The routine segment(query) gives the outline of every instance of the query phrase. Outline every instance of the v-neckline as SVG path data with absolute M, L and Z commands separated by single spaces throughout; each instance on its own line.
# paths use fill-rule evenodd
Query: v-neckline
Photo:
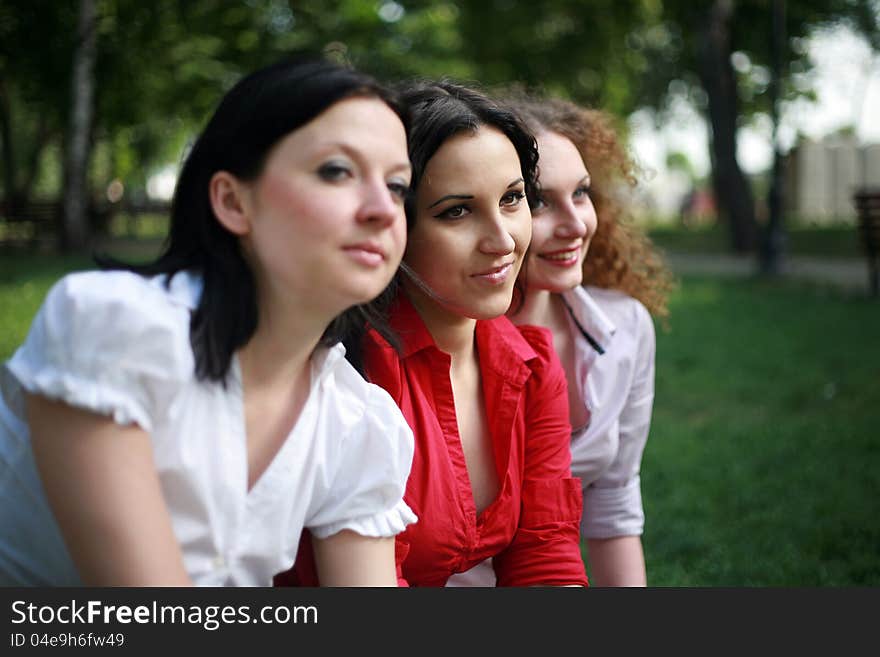
M 260 495 L 261 491 L 267 488 L 288 460 L 296 442 L 293 438 L 312 411 L 315 382 L 315 374 L 312 355 L 308 360 L 309 373 L 309 391 L 296 420 L 281 445 L 252 485 L 248 487 L 249 475 L 248 440 L 242 372 L 238 353 L 233 355 L 231 370 L 232 383 L 235 387 L 235 400 L 234 406 L 237 417 L 235 418 L 239 428 L 237 446 L 241 451 L 243 466 L 240 471 L 243 475 L 244 498 L 249 504 Z

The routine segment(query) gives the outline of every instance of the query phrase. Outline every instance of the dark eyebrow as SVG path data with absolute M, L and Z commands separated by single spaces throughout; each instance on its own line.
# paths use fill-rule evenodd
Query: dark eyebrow
M 509 189 L 510 188 L 520 183 L 524 183 L 524 178 L 520 177 L 508 184 L 507 188 Z
M 462 195 L 450 194 L 442 197 L 433 203 L 428 206 L 428 209 L 432 208 L 440 204 L 445 201 L 453 199 L 456 200 L 471 200 L 475 197 L 472 195 Z

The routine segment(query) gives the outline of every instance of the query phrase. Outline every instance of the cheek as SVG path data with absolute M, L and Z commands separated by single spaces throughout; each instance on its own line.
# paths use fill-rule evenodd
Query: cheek
M 297 199 L 301 197 L 296 187 L 290 180 L 271 171 L 264 172 L 259 189 L 259 200 L 265 205 L 276 208 L 281 207 L 285 207 L 292 208 L 298 205 Z
M 409 234 L 404 257 L 405 263 L 424 279 L 432 279 L 436 275 L 448 275 L 465 252 L 466 248 L 457 242 L 454 236 L 440 232 L 434 233 L 428 231 L 415 229 Z
M 336 216 L 340 211 L 340 206 L 334 202 L 333 194 L 317 194 L 312 190 L 286 176 L 267 174 L 266 174 L 260 189 L 260 208 L 268 214 L 281 220 L 281 224 L 287 231 L 310 236 L 319 236 L 326 233 L 329 218 Z
M 398 262 L 402 259 L 407 243 L 407 228 L 405 218 L 402 211 L 391 229 L 391 239 L 394 250 L 394 260 Z
M 516 251 L 521 254 L 525 252 L 534 239 L 532 218 L 530 213 L 526 212 L 520 216 L 511 228 L 510 233 L 516 244 Z
M 531 243 L 533 250 L 541 248 L 546 241 L 552 237 L 554 226 L 552 217 L 545 213 L 543 215 L 533 219 L 531 225 L 532 228 Z
M 594 206 L 590 202 L 588 211 L 585 216 L 586 232 L 585 239 L 590 239 L 595 233 L 597 229 L 597 222 L 598 224 L 597 215 Z

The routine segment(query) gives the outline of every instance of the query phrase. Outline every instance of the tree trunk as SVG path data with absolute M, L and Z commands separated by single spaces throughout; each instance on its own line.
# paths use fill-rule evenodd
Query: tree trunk
M 40 117 L 33 144 L 23 167 L 22 166 L 23 176 L 18 186 L 17 194 L 22 203 L 27 203 L 31 198 L 31 193 L 39 171 L 40 159 L 52 135 L 47 117 L 43 113 Z
M 741 171 L 736 158 L 737 142 L 738 97 L 736 77 L 731 62 L 730 24 L 734 11 L 734 0 L 714 0 L 699 31 L 699 66 L 701 83 L 708 96 L 708 105 L 711 130 L 710 140 L 713 186 L 720 219 L 728 223 L 731 231 L 731 245 L 735 252 L 745 252 L 753 249 L 756 241 L 756 225 L 752 192 L 749 182 Z
M 785 247 L 784 206 L 784 193 L 783 158 L 778 140 L 779 110 L 779 100 L 781 89 L 783 51 L 786 39 L 785 26 L 785 0 L 773 0 L 773 8 L 771 46 L 771 78 L 768 92 L 771 105 L 772 135 L 774 154 L 771 183 L 768 198 L 769 217 L 763 236 L 759 265 L 761 273 L 771 276 L 777 276 L 781 271 Z
M 94 65 L 96 53 L 96 16 L 94 0 L 80 0 L 77 42 L 73 60 L 72 91 L 72 109 L 68 126 L 68 144 L 65 156 L 64 224 L 62 232 L 62 247 L 66 250 L 82 250 L 89 243 L 89 193 L 87 176 L 91 147 L 90 129 L 92 124 L 94 92 Z
M 11 217 L 15 214 L 17 203 L 14 149 L 11 134 L 11 110 L 9 101 L 5 91 L 4 85 L 0 81 L 0 140 L 2 140 L 2 153 L 3 173 L 4 199 L 8 205 L 8 213 Z

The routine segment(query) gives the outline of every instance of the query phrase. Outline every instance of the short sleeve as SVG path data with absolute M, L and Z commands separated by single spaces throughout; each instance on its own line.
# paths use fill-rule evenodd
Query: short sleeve
M 371 537 L 390 537 L 402 532 L 407 525 L 416 521 L 416 516 L 404 501 L 403 497 L 412 462 L 414 446 L 413 434 L 399 409 L 387 392 L 375 385 L 364 382 L 367 396 L 363 417 L 344 438 L 339 464 L 332 486 L 323 503 L 307 521 L 306 525 L 317 538 L 325 538 L 346 529 Z
M 156 420 L 166 411 L 182 381 L 193 372 L 193 359 L 188 337 L 189 308 L 173 301 L 167 291 L 142 276 L 126 272 L 87 272 L 68 275 L 53 286 L 35 318 L 25 341 L 6 365 L 3 387 L 17 386 L 17 395 L 9 394 L 21 404 L 22 390 L 65 402 L 72 406 L 110 417 L 119 424 L 137 424 L 147 431 L 152 431 Z

